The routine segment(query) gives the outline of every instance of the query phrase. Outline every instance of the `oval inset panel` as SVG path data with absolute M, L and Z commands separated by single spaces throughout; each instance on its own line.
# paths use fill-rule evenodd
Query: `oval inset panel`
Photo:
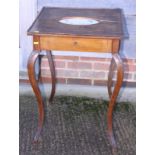
M 96 20 L 96 19 L 84 17 L 65 17 L 60 20 L 58 21 L 61 23 L 71 25 L 90 25 L 97 24 L 100 22 Z

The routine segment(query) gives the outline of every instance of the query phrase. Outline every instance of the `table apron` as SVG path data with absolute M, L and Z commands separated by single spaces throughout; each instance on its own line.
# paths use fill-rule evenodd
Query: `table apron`
M 39 42 L 40 46 L 40 50 L 53 50 L 70 51 L 77 51 L 94 52 L 102 52 L 109 53 L 116 52 L 118 51 L 113 51 L 113 41 L 112 39 L 94 38 L 84 38 L 70 37 L 66 37 L 48 36 L 40 36 Z

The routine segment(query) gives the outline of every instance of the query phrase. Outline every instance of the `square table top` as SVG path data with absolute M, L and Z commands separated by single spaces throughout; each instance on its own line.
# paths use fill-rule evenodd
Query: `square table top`
M 63 8 L 43 7 L 43 8 L 38 15 L 33 23 L 30 27 L 27 32 L 28 35 L 41 35 L 68 36 L 86 36 L 99 38 L 98 37 L 104 38 L 106 37 L 113 38 L 123 38 L 124 36 L 122 21 L 122 13 L 121 9 L 89 9 L 83 8 L 85 9 L 77 8 Z M 73 18 L 86 19 L 84 18 L 90 19 L 94 19 L 98 22 L 97 24 L 87 25 L 73 25 L 61 23 L 60 20 L 65 19 L 69 19 Z

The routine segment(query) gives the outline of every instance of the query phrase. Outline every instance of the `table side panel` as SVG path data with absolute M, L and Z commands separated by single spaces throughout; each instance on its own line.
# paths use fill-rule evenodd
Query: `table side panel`
M 112 49 L 112 39 L 90 38 L 86 38 L 68 37 L 50 36 L 41 36 L 40 39 L 40 46 L 42 50 L 54 50 L 71 51 L 80 51 L 91 52 L 91 51 L 111 53 Z

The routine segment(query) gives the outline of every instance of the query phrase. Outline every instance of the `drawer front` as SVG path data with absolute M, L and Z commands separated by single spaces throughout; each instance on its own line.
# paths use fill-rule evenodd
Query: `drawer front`
M 71 51 L 78 51 L 101 52 L 111 52 L 112 48 L 112 40 L 108 39 L 104 39 L 98 38 L 99 39 L 91 38 L 86 38 L 70 37 L 66 37 L 48 36 L 41 36 L 40 39 L 40 48 L 43 50 L 54 50 Z

